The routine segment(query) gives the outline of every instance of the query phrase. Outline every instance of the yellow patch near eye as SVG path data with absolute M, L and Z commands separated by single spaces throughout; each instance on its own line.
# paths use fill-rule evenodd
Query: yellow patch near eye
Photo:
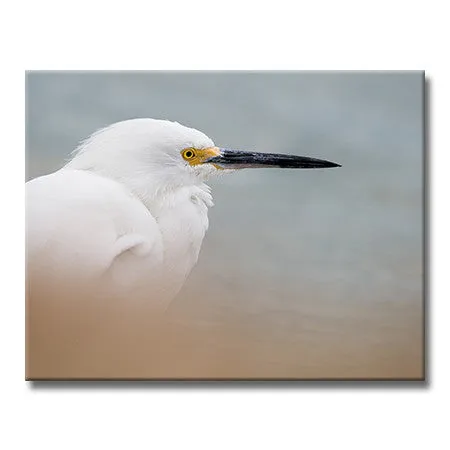
M 208 148 L 200 149 L 191 148 L 187 148 L 181 151 L 181 155 L 185 161 L 186 161 L 192 166 L 202 164 L 211 158 L 220 155 L 220 150 L 216 147 L 212 147 Z

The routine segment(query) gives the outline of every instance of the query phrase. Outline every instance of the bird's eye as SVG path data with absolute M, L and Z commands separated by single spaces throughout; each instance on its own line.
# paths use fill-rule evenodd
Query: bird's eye
M 187 149 L 182 152 L 182 155 L 185 160 L 189 160 L 195 157 L 195 151 L 192 149 Z

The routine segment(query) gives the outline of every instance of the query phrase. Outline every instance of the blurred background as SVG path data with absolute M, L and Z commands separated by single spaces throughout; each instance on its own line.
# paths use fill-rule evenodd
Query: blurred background
M 421 378 L 423 374 L 423 151 L 424 77 L 422 72 L 368 72 L 344 73 L 322 72 L 222 73 L 206 72 L 32 72 L 27 74 L 27 180 L 61 168 L 79 142 L 97 129 L 117 121 L 139 117 L 169 119 L 199 129 L 212 138 L 217 146 L 246 150 L 289 153 L 327 159 L 342 164 L 341 169 L 304 171 L 263 169 L 242 171 L 211 181 L 216 206 L 210 210 L 210 226 L 197 265 L 167 314 L 179 338 L 172 342 L 173 359 L 162 364 L 159 372 L 144 372 L 154 376 L 207 377 L 336 379 L 343 378 Z

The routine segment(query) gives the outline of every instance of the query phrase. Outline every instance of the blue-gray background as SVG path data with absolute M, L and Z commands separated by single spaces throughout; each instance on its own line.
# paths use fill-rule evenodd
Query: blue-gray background
M 169 311 L 174 320 L 195 331 L 189 357 L 198 372 L 221 377 L 243 374 L 250 376 L 321 378 L 421 377 L 423 364 L 422 331 L 422 278 L 423 98 L 424 80 L 421 72 L 391 73 L 364 72 L 358 73 L 125 73 L 33 73 L 27 74 L 27 180 L 60 168 L 78 142 L 99 128 L 116 121 L 138 117 L 167 118 L 204 131 L 219 146 L 238 149 L 299 154 L 332 160 L 342 164 L 342 168 L 329 170 L 245 170 L 211 182 L 216 205 L 210 212 L 210 228 L 202 249 L 199 263 Z

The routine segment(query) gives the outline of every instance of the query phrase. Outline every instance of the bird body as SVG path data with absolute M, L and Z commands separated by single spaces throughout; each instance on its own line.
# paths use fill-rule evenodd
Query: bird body
M 197 261 L 202 241 L 208 227 L 207 210 L 212 204 L 212 198 L 206 186 L 185 186 L 172 191 L 166 191 L 161 197 L 146 205 L 131 191 L 119 182 L 91 172 L 66 168 L 49 175 L 32 180 L 27 186 L 27 259 L 30 279 L 38 278 L 46 286 L 84 286 L 105 296 L 125 296 L 130 300 L 144 298 L 158 305 L 176 295 Z

